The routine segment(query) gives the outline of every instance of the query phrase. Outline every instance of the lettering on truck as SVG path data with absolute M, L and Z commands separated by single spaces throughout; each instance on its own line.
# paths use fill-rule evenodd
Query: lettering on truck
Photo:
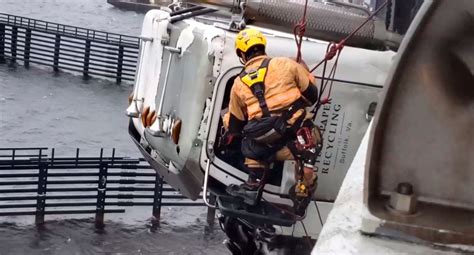
M 323 134 L 323 148 L 316 161 L 316 172 L 324 174 L 329 174 L 331 169 L 336 169 L 336 163 L 342 164 L 346 164 L 346 156 L 348 152 L 349 144 L 350 132 L 352 128 L 352 122 L 345 122 L 345 113 L 342 104 L 325 104 L 320 110 L 320 116 L 316 118 L 318 126 Z

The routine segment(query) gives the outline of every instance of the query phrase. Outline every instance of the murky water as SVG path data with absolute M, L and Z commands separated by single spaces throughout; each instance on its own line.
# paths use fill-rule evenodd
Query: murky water
M 226 254 L 220 244 L 222 240 L 216 235 L 203 233 L 201 224 L 190 225 L 183 227 L 179 227 L 162 223 L 160 228 L 133 227 L 115 222 L 109 222 L 104 230 L 97 230 L 93 228 L 93 220 L 72 220 L 49 221 L 44 227 L 27 226 L 22 228 L 14 224 L 2 224 L 0 228 L 0 254 L 118 254 Z
M 86 154 L 97 155 L 101 147 L 108 149 L 115 147 L 118 155 L 139 156 L 137 149 L 130 139 L 127 132 L 127 119 L 124 114 L 127 103 L 127 97 L 132 88 L 130 84 L 117 85 L 112 81 L 93 79 L 84 82 L 81 77 L 65 73 L 54 74 L 49 68 L 33 66 L 28 70 L 20 66 L 16 68 L 0 65 L 0 147 L 29 147 L 38 146 L 56 148 L 60 154 L 73 155 L 77 146 Z M 228 254 L 222 243 L 224 236 L 217 228 L 214 232 L 205 231 L 205 207 L 187 208 L 171 207 L 162 209 L 161 227 L 153 230 L 148 223 L 152 208 L 145 208 L 128 208 L 126 214 L 106 215 L 106 227 L 104 231 L 97 231 L 94 227 L 93 220 L 84 216 L 46 217 L 47 222 L 44 228 L 38 228 L 32 225 L 33 216 L 9 217 L 0 218 L 0 254 L 177 254 Z M 107 31 L 135 35 L 139 35 L 143 14 L 118 10 L 108 5 L 105 0 L 0 0 L 0 12 Z

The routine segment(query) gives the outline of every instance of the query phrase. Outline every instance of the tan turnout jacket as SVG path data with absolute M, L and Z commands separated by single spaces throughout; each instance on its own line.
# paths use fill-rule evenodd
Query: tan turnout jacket
M 286 57 L 275 57 L 270 61 L 265 81 L 265 97 L 267 105 L 270 111 L 277 114 L 291 106 L 291 104 L 301 97 L 301 92 L 306 90 L 310 83 L 315 84 L 315 80 L 314 76 L 310 74 L 308 70 L 296 62 Z M 234 82 L 230 97 L 229 110 L 224 119 L 224 125 L 228 128 L 229 112 L 242 121 L 262 117 L 262 112 L 259 106 L 258 100 L 253 94 L 249 87 L 245 84 L 237 77 Z M 261 56 L 251 59 L 245 66 L 245 71 L 257 70 L 267 56 Z M 290 122 L 300 116 L 301 112 L 295 114 L 293 118 Z
M 294 61 L 285 57 L 275 57 L 270 61 L 264 83 L 265 87 L 265 99 L 269 109 L 272 114 L 278 114 L 289 107 L 302 96 L 302 92 L 306 90 L 309 84 L 316 84 L 314 76 L 310 74 L 306 68 Z M 253 94 L 250 88 L 237 77 L 234 82 L 231 92 L 229 106 L 229 110 L 224 117 L 224 125 L 228 129 L 230 113 L 239 119 L 243 121 L 262 117 L 262 112 L 259 106 L 258 100 Z M 260 56 L 252 59 L 245 65 L 245 71 L 250 72 L 259 68 L 263 61 L 268 56 Z M 289 149 L 286 146 L 276 153 L 276 160 L 286 160 L 294 158 Z M 265 167 L 264 163 L 247 158 L 244 163 L 249 167 Z M 291 124 L 303 113 L 303 109 L 295 113 L 288 123 Z

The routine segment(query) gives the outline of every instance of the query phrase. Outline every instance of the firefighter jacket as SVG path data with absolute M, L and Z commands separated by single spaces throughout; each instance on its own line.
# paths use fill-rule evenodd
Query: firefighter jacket
M 264 82 L 264 97 L 269 110 L 273 114 L 278 114 L 287 109 L 296 101 L 302 97 L 302 92 L 306 90 L 309 86 L 315 86 L 315 79 L 306 68 L 291 59 L 284 57 L 271 58 Z M 231 92 L 228 112 L 224 117 L 224 124 L 227 129 L 229 128 L 229 121 L 230 115 L 241 121 L 248 121 L 253 119 L 262 117 L 262 112 L 258 100 L 246 84 L 245 85 L 238 76 L 234 82 Z M 258 56 L 248 61 L 245 66 L 245 71 L 250 72 L 257 70 L 267 56 Z M 302 109 L 294 114 L 292 118 L 288 122 L 290 124 L 304 112 Z

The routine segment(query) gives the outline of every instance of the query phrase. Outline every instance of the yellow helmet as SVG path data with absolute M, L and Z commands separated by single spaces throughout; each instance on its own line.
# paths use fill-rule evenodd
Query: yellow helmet
M 242 51 L 244 54 L 250 48 L 257 45 L 261 45 L 266 46 L 266 39 L 264 35 L 258 30 L 253 28 L 248 28 L 239 32 L 236 38 L 235 43 L 236 52 Z

